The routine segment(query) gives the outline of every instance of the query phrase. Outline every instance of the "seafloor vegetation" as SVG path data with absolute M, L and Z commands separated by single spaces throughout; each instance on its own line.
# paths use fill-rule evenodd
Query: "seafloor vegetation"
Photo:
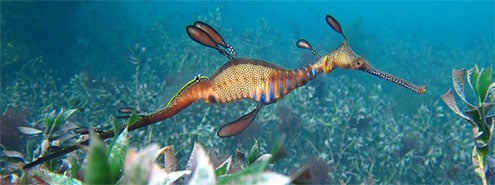
M 374 39 L 357 24 L 348 23 L 353 27 L 345 27 L 352 47 L 365 52 L 372 63 L 378 68 L 427 86 L 428 92 L 419 96 L 368 75 L 342 70 L 318 78 L 261 111 L 252 126 L 238 136 L 222 139 L 216 136 L 216 131 L 220 126 L 233 120 L 254 108 L 254 102 L 242 101 L 224 105 L 197 103 L 170 119 L 127 134 L 123 147 L 140 151 L 126 153 L 152 164 L 156 156 L 160 146 L 171 146 L 176 160 L 175 177 L 186 176 L 191 152 L 203 159 L 209 158 L 215 166 L 219 166 L 230 157 L 241 151 L 251 154 L 253 146 L 259 149 L 254 155 L 271 152 L 282 135 L 286 136 L 281 144 L 285 155 L 274 162 L 273 171 L 280 175 L 290 176 L 302 168 L 307 170 L 314 183 L 378 184 L 472 184 L 481 182 L 474 172 L 471 156 L 473 141 L 471 126 L 451 112 L 441 101 L 440 95 L 451 87 L 451 68 L 479 66 L 488 68 L 495 55 L 494 45 L 488 41 L 472 41 L 475 47 L 465 48 L 435 44 L 415 36 L 384 41 Z M 73 144 L 79 137 L 73 130 L 79 127 L 89 127 L 110 130 L 116 125 L 127 123 L 128 119 L 116 119 L 119 108 L 132 107 L 144 112 L 150 112 L 164 106 L 179 87 L 199 73 L 210 76 L 226 59 L 215 52 L 189 40 L 184 33 L 180 38 L 172 36 L 165 23 L 157 22 L 144 30 L 146 36 L 136 37 L 132 44 L 123 42 L 118 30 L 112 35 L 87 35 L 78 39 L 73 48 L 76 73 L 68 79 L 60 78 L 60 72 L 51 68 L 43 54 L 28 52 L 28 44 L 2 39 L 2 43 L 12 43 L 11 48 L 2 47 L 2 69 L 14 65 L 21 67 L 6 78 L 2 78 L 0 95 L 2 156 L 1 163 L 2 183 L 17 179 L 23 183 L 56 182 L 62 177 L 54 174 L 64 174 L 74 181 L 103 182 L 88 171 L 100 168 L 91 161 L 107 159 L 121 140 L 112 139 L 86 147 L 33 168 L 29 174 L 21 170 L 22 165 L 61 147 Z M 292 69 L 316 59 L 311 54 L 288 46 L 293 45 L 298 38 L 283 38 L 283 31 L 273 27 L 261 17 L 253 28 L 234 34 L 230 32 L 232 25 L 222 25 L 222 8 L 218 9 L 207 16 L 197 18 L 216 27 L 235 48 L 240 56 L 263 59 Z M 269 167 L 267 163 L 249 168 L 253 160 L 248 154 L 244 163 L 241 157 L 232 157 L 231 172 L 237 171 L 239 176 L 257 174 Z M 124 179 L 113 179 L 108 183 L 147 182 L 127 171 L 113 172 L 114 165 L 100 167 L 107 168 L 117 177 L 126 174 Z M 336 48 L 340 39 L 337 34 L 311 43 L 319 50 Z M 218 182 L 227 184 L 236 181 L 225 177 L 225 172 L 217 172 Z M 98 19 L 94 29 L 103 29 L 106 22 L 119 20 Z M 198 149 L 192 152 L 195 143 L 199 143 Z M 398 63 L 388 64 L 379 61 L 393 61 Z M 207 164 L 206 173 L 211 173 Z M 280 177 L 283 183 L 288 179 Z

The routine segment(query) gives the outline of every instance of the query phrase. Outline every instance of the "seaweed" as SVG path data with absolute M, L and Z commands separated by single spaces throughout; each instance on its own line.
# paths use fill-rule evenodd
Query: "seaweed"
M 495 114 L 491 110 L 495 104 L 495 82 L 492 81 L 492 68 L 480 69 L 479 70 L 476 64 L 474 67 L 468 70 L 462 69 L 453 69 L 452 74 L 452 80 L 454 91 L 458 97 L 467 108 L 467 111 L 462 111 L 458 106 L 451 89 L 441 97 L 445 104 L 457 115 L 466 121 L 471 124 L 474 141 L 474 145 L 471 158 L 475 173 L 481 178 L 482 184 L 493 184 L 495 181 L 495 172 L 492 166 L 495 166 L 495 161 L 493 157 L 494 153 L 492 147 L 492 136 L 495 118 Z M 465 82 L 467 81 L 468 86 L 474 94 L 474 103 L 469 103 L 465 90 Z
M 229 157 L 218 166 L 214 167 L 206 153 L 205 149 L 202 145 L 195 143 L 185 170 L 176 170 L 177 162 L 170 146 L 161 148 L 156 144 L 152 144 L 145 146 L 138 152 L 129 148 L 127 128 L 122 133 L 113 140 L 108 149 L 106 149 L 105 145 L 93 131 L 90 132 L 90 143 L 84 169 L 77 165 L 70 165 L 67 170 L 73 172 L 77 170 L 83 169 L 84 176 L 82 178 L 69 175 L 75 173 L 60 172 L 56 173 L 52 170 L 45 168 L 35 168 L 25 173 L 22 178 L 10 182 L 13 183 L 65 184 L 172 184 L 179 180 L 191 185 L 200 184 L 287 184 L 291 181 L 291 177 L 276 173 L 271 171 L 269 167 L 276 160 L 278 155 L 281 151 L 281 146 L 283 139 L 276 143 L 270 154 L 261 154 L 259 150 L 259 145 L 255 144 L 245 157 L 246 162 L 240 170 L 236 171 L 231 171 L 232 157 Z M 163 166 L 159 165 L 154 161 L 162 154 L 165 160 Z

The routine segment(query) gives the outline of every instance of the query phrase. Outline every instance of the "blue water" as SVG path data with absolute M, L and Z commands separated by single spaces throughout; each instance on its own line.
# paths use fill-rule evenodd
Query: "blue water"
M 236 32 L 240 32 L 245 29 L 251 27 L 261 18 L 265 18 L 274 28 L 279 28 L 290 36 L 301 36 L 317 38 L 328 34 L 326 24 L 322 23 L 322 15 L 331 14 L 339 18 L 340 22 L 345 23 L 343 27 L 359 20 L 366 31 L 380 37 L 380 39 L 399 38 L 412 35 L 416 35 L 436 43 L 443 43 L 448 40 L 450 44 L 458 45 L 467 44 L 472 41 L 483 39 L 494 41 L 494 3 L 490 1 L 462 2 L 447 2 L 443 1 L 435 2 L 382 2 L 378 1 L 366 2 L 347 2 L 343 1 L 335 2 L 253 2 L 249 1 L 243 2 L 215 2 L 201 1 L 199 2 L 163 2 L 149 3 L 136 2 L 124 3 L 120 6 L 108 5 L 112 7 L 122 7 L 114 12 L 107 12 L 117 18 L 122 16 L 127 21 L 138 24 L 138 26 L 145 26 L 153 21 L 166 19 L 172 29 L 179 29 L 195 20 L 200 16 L 208 15 L 208 12 L 214 11 L 219 6 L 223 6 L 223 25 L 230 27 Z M 93 3 L 88 6 L 101 6 L 101 4 L 116 4 L 114 3 Z
M 322 23 L 322 15 L 331 14 L 339 18 L 340 22 L 349 24 L 360 19 L 368 32 L 387 38 L 403 37 L 407 35 L 418 35 L 426 39 L 440 42 L 448 40 L 454 44 L 460 44 L 471 40 L 484 39 L 493 41 L 494 17 L 494 3 L 489 1 L 464 2 L 460 1 L 448 2 L 443 1 L 433 2 L 391 2 L 387 1 L 383 2 L 378 1 L 366 2 L 347 2 L 343 1 L 335 2 L 299 2 L 295 1 L 283 2 L 259 2 L 255 1 L 235 2 L 217 2 L 202 1 L 193 3 L 189 2 L 132 2 L 115 5 L 117 3 L 89 3 L 89 6 L 102 6 L 102 4 L 112 4 L 105 7 L 118 7 L 114 12 L 108 11 L 109 16 L 113 14 L 116 18 L 121 17 L 140 26 L 145 26 L 153 21 L 166 19 L 170 23 L 172 28 L 181 28 L 195 20 L 200 16 L 205 15 L 222 5 L 224 15 L 222 24 L 233 28 L 235 33 L 250 27 L 261 18 L 267 19 L 273 27 L 277 27 L 292 35 L 296 30 L 307 35 L 322 36 L 326 25 Z
M 313 62 L 315 58 L 308 51 L 297 49 L 294 43 L 301 38 L 307 39 L 320 54 L 325 54 L 338 46 L 344 40 L 325 23 L 325 15 L 330 14 L 339 21 L 353 49 L 359 54 L 363 53 L 374 67 L 427 87 L 427 93 L 420 96 L 395 85 L 360 72 L 337 70 L 328 75 L 333 81 L 324 85 L 330 89 L 347 89 L 352 83 L 339 83 L 339 77 L 354 79 L 356 84 L 365 88 L 359 96 L 367 98 L 378 85 L 383 89 L 380 93 L 386 101 L 392 102 L 393 112 L 408 118 L 396 120 L 415 120 L 417 112 L 423 105 L 443 107 L 444 114 L 451 116 L 432 120 L 434 126 L 443 125 L 445 121 L 455 119 L 439 100 L 439 96 L 451 88 L 450 75 L 452 68 L 471 68 L 476 64 L 481 68 L 493 67 L 495 59 L 495 1 L 407 1 L 403 2 L 387 1 L 267 1 L 131 1 L 127 2 L 101 1 L 67 2 L 63 1 L 23 2 L 2 2 L 1 42 L 1 113 L 10 108 L 29 110 L 26 120 L 40 120 L 46 112 L 70 105 L 66 99 L 84 96 L 95 97 L 101 89 L 111 92 L 101 104 L 94 104 L 88 100 L 86 113 L 76 119 L 86 126 L 107 122 L 108 115 L 114 114 L 119 107 L 138 105 L 141 109 L 149 112 L 166 105 L 167 98 L 172 96 L 180 87 L 198 73 L 209 76 L 227 60 L 211 49 L 200 46 L 189 39 L 184 28 L 197 20 L 204 21 L 216 28 L 226 41 L 234 46 L 239 56 L 260 59 L 288 68 L 294 68 Z M 224 122 L 234 119 L 252 108 L 242 109 L 237 103 L 234 110 L 217 106 L 207 110 L 208 105 L 203 105 L 215 130 Z M 128 63 L 129 49 L 137 44 L 146 47 L 145 57 L 150 59 L 140 69 L 141 84 L 147 84 L 139 94 L 135 90 L 136 66 Z M 461 182 L 476 182 L 477 178 L 470 166 L 469 154 L 457 158 L 466 163 L 461 166 L 432 162 L 433 170 L 453 167 L 474 180 L 435 181 L 432 183 Z M 385 171 L 374 175 L 378 182 L 400 182 L 415 183 L 418 179 L 408 179 L 406 175 L 385 180 L 392 172 Z M 331 111 L 338 112 L 329 105 L 322 105 L 307 99 L 317 108 L 299 107 L 292 101 L 296 96 L 282 103 L 296 105 L 295 112 L 302 117 L 310 111 L 327 106 Z M 181 127 L 181 120 L 188 118 L 199 122 L 204 121 L 203 115 L 186 114 L 176 119 L 165 121 L 170 125 Z M 223 146 L 239 146 L 235 139 L 220 141 L 212 131 L 209 140 L 216 140 Z M 420 124 L 415 121 L 405 122 L 401 127 L 406 133 L 416 131 L 406 126 Z M 448 141 L 429 141 L 422 145 L 444 147 Z M 471 152 L 469 142 L 452 150 Z M 469 128 L 463 126 L 458 129 L 469 138 L 471 133 Z M 82 75 L 84 91 L 77 88 L 77 80 Z M 349 95 L 338 98 L 344 102 L 357 100 Z M 333 136 L 314 137 L 313 141 L 322 141 Z M 318 155 L 301 149 L 299 155 Z M 306 117 L 300 122 L 307 123 L 315 120 Z M 36 94 L 46 97 L 53 96 L 48 102 Z M 448 131 L 440 131 L 441 136 L 450 135 Z M 428 176 L 424 175 L 422 183 L 428 183 Z M 361 106 L 366 109 L 371 107 L 370 103 Z M 103 119 L 85 122 L 95 117 Z M 349 178 L 350 183 L 362 183 Z M 275 125 L 277 121 L 271 120 L 270 125 Z M 263 123 L 256 123 L 260 130 Z M 357 174 L 363 177 L 370 174 Z M 143 98 L 146 93 L 153 94 Z M 330 152 L 336 148 L 327 148 Z M 371 139 L 378 142 L 379 138 Z M 386 112 L 390 110 L 375 110 Z
M 286 40 L 296 40 L 300 38 L 305 38 L 321 48 L 326 50 L 333 49 L 340 39 L 332 43 L 324 43 L 314 42 L 335 35 L 323 21 L 325 15 L 330 14 L 338 18 L 350 40 L 354 42 L 352 31 L 349 27 L 358 24 L 359 28 L 374 38 L 373 42 L 385 42 L 389 40 L 405 38 L 414 38 L 426 40 L 428 44 L 440 47 L 446 47 L 453 46 L 461 48 L 471 48 L 480 40 L 486 41 L 488 45 L 493 46 L 494 38 L 494 3 L 490 1 L 462 2 L 448 2 L 444 1 L 432 2 L 395 2 L 383 1 L 362 2 L 356 1 L 348 2 L 344 1 L 330 2 L 299 2 L 295 1 L 283 2 L 270 2 L 246 1 L 240 2 L 207 1 L 191 2 L 162 1 L 157 2 L 69 2 L 17 3 L 14 7 L 28 7 L 32 10 L 39 9 L 39 21 L 36 17 L 29 16 L 32 22 L 22 22 L 17 25 L 7 21 L 3 26 L 4 30 L 9 30 L 9 26 L 21 30 L 20 34 L 33 35 L 25 41 L 40 48 L 34 48 L 34 53 L 42 53 L 57 52 L 61 59 L 60 63 L 70 62 L 70 46 L 77 42 L 77 38 L 91 41 L 96 50 L 99 43 L 110 45 L 103 41 L 106 35 L 118 35 L 122 43 L 128 45 L 137 42 L 144 37 L 151 37 L 145 32 L 154 22 L 166 25 L 167 32 L 171 33 L 173 39 L 185 36 L 184 27 L 201 17 L 205 17 L 219 8 L 223 19 L 209 23 L 215 25 L 219 25 L 233 31 L 224 35 L 227 40 L 248 29 L 254 29 L 258 20 L 265 19 L 271 27 L 281 32 Z M 289 49 L 285 44 L 274 45 L 274 49 Z M 59 9 L 60 16 L 53 11 L 54 7 Z M 31 30 L 38 30 L 38 32 L 27 33 Z M 263 35 L 269 38 L 271 33 Z M 105 25 L 94 25 L 98 22 Z M 9 2 L 3 4 L 9 7 Z M 22 15 L 16 19 L 23 19 Z M 453 67 L 459 64 L 453 63 Z

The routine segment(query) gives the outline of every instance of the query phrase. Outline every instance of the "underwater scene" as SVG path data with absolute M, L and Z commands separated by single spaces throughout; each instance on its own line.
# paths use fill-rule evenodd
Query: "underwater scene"
M 1 1 L 0 132 L 1 155 L 0 164 L 1 184 L 332 184 L 495 184 L 495 160 L 491 134 L 494 127 L 495 82 L 492 71 L 495 59 L 495 1 L 185 1 Z

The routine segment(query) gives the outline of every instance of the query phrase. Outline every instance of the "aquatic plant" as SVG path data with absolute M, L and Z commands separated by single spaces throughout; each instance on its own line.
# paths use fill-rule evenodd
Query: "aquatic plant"
M 471 158 L 475 173 L 481 178 L 482 184 L 491 184 L 495 182 L 494 170 L 493 167 L 495 164 L 493 147 L 492 136 L 495 120 L 495 114 L 490 110 L 493 108 L 495 99 L 495 82 L 492 81 L 492 68 L 483 69 L 479 70 L 476 64 L 472 69 L 467 70 L 463 69 L 453 69 L 452 74 L 452 81 L 454 90 L 457 95 L 465 106 L 467 106 L 468 111 L 462 111 L 458 106 L 451 89 L 441 97 L 442 99 L 447 106 L 457 115 L 466 121 L 471 124 L 474 141 L 474 145 Z M 474 94 L 474 103 L 469 103 L 465 90 L 465 80 Z
M 129 51 L 128 62 L 134 65 L 135 65 L 135 73 L 133 77 L 134 79 L 134 93 L 136 96 L 135 100 L 136 99 L 141 99 L 142 89 L 141 91 L 139 77 L 141 66 L 146 62 L 152 61 L 151 60 L 151 58 L 146 58 L 145 54 L 146 50 L 146 47 L 142 46 L 141 47 L 139 43 L 135 43 L 134 47 L 129 47 Z M 135 108 L 138 110 L 142 109 L 141 108 L 139 102 L 138 102 Z
M 237 171 L 231 171 L 232 161 L 232 156 L 229 157 L 215 168 L 206 154 L 205 150 L 200 144 L 196 143 L 193 148 L 185 170 L 181 170 L 177 171 L 177 162 L 170 146 L 165 147 L 160 149 L 157 144 L 152 144 L 144 147 L 139 153 L 129 148 L 127 128 L 122 133 L 114 139 L 107 150 L 104 144 L 93 131 L 90 132 L 91 140 L 87 157 L 85 167 L 81 168 L 76 164 L 75 166 L 69 165 L 67 170 L 78 173 L 73 168 L 85 170 L 83 179 L 67 175 L 68 173 L 58 173 L 38 167 L 30 171 L 24 177 L 10 183 L 28 182 L 33 183 L 64 184 L 107 184 L 171 184 L 183 177 L 182 182 L 192 185 L 203 184 L 287 184 L 292 181 L 290 177 L 270 171 L 270 167 L 273 162 L 278 159 L 282 151 L 281 144 L 283 139 L 275 144 L 274 148 L 270 154 L 261 154 L 258 143 L 252 146 L 251 150 L 246 155 L 242 154 L 235 158 L 242 160 L 241 168 Z M 163 167 L 157 164 L 155 161 L 159 155 L 164 155 L 164 161 Z M 296 175 L 292 179 L 306 179 L 306 176 Z M 136 120 L 137 116 L 134 114 L 129 120 Z M 299 172 L 299 174 L 304 174 L 304 172 Z
M 35 127 L 28 126 L 18 126 L 16 127 L 22 135 L 32 136 L 41 135 L 40 137 L 34 137 L 30 140 L 25 140 L 26 144 L 19 147 L 25 147 L 27 155 L 22 158 L 24 162 L 28 162 L 39 158 L 43 158 L 55 151 L 59 150 L 65 146 L 65 145 L 69 145 L 75 141 L 79 135 L 72 133 L 73 129 L 72 125 L 66 123 L 71 116 L 78 110 L 76 109 L 72 109 L 66 110 L 62 109 L 59 111 L 53 111 L 47 114 L 43 121 L 43 125 L 38 127 L 44 128 L 43 131 Z M 59 161 L 51 160 L 40 160 L 40 162 L 45 162 L 47 171 L 54 171 L 58 170 L 56 166 Z

